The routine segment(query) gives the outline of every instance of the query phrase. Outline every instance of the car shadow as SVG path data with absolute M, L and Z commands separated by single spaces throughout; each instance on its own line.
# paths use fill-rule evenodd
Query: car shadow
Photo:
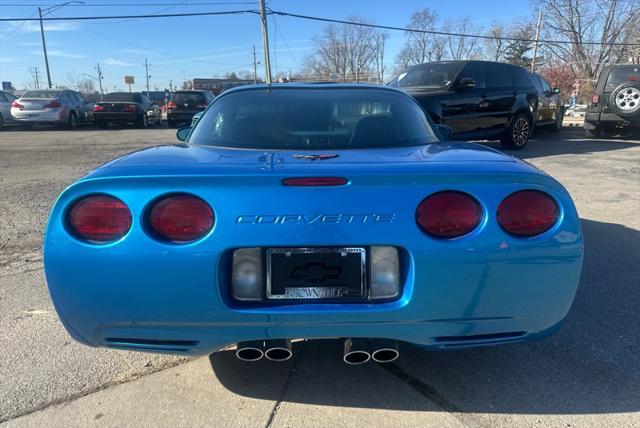
M 543 341 L 463 351 L 425 351 L 407 344 L 401 345 L 401 357 L 397 362 L 386 365 L 370 363 L 359 366 L 348 366 L 342 362 L 341 341 L 327 340 L 294 343 L 294 358 L 284 363 L 259 362 L 249 363 L 238 361 L 232 351 L 217 352 L 209 357 L 214 374 L 225 387 L 236 394 L 255 398 L 331 406 L 428 411 L 434 409 L 433 402 L 446 410 L 464 412 L 533 414 L 596 414 L 640 411 L 640 336 L 638 332 L 638 309 L 640 305 L 640 232 L 618 224 L 582 220 L 585 239 L 585 257 L 581 283 L 574 303 L 563 328 L 554 336 Z
M 554 132 L 544 129 L 536 130 L 536 134 L 523 150 L 509 150 L 502 147 L 499 142 L 491 141 L 483 141 L 481 144 L 497 149 L 505 153 L 522 159 L 526 159 L 567 154 L 586 154 L 598 152 L 618 150 L 634 147 L 640 147 L 640 135 L 632 133 L 627 133 L 616 135 L 610 135 L 605 138 L 595 139 L 586 137 L 582 128 L 574 127 L 566 127 L 560 132 Z

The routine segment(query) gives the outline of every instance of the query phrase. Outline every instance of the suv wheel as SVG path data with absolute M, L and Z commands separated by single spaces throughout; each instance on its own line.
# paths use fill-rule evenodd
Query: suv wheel
M 565 112 L 564 107 L 561 107 L 558 111 L 555 122 L 550 129 L 555 132 L 559 132 L 561 130 Z
M 503 147 L 511 149 L 516 149 L 518 150 L 524 148 L 528 142 L 531 131 L 531 120 L 528 115 L 521 113 L 515 116 L 505 134 L 501 140 Z
M 640 115 L 640 83 L 632 81 L 626 82 L 620 85 L 612 92 L 610 100 L 610 106 L 615 113 L 624 118 L 630 118 L 631 116 Z

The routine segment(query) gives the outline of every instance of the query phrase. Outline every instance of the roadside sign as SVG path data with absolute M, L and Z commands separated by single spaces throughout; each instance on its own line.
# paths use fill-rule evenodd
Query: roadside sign
M 12 90 L 12 86 L 11 82 L 6 81 L 2 81 L 2 90 L 5 91 L 10 91 Z
M 134 76 L 124 76 L 125 84 L 131 85 L 135 83 L 134 80 Z

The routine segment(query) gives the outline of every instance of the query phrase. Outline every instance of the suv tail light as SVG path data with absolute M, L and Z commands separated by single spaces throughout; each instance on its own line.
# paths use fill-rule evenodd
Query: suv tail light
M 43 106 L 44 109 L 49 109 L 58 108 L 62 107 L 62 105 L 59 101 L 55 100 L 51 102 L 50 103 Z
M 459 237 L 467 234 L 474 230 L 481 222 L 483 215 L 481 206 L 471 195 L 457 191 L 443 191 L 431 195 L 424 199 L 418 206 L 416 213 L 416 221 L 421 230 L 429 235 L 439 238 L 443 238 L 447 239 Z
M 126 112 L 136 112 L 137 110 L 135 105 L 128 105 L 124 107 L 123 111 Z
M 512 235 L 520 237 L 529 237 L 541 234 L 549 230 L 556 224 L 559 214 L 559 209 L 554 199 L 546 193 L 535 190 L 524 190 L 513 193 L 505 198 L 500 204 L 497 211 L 497 220 L 502 229 Z
M 16 100 L 15 100 L 11 102 L 11 107 L 16 108 L 22 109 L 25 107 L 21 104 Z
M 94 108 L 94 112 L 98 112 L 103 111 L 105 110 L 104 106 L 99 105 L 95 105 Z
M 598 94 L 594 94 L 593 96 L 592 94 L 592 104 L 593 106 L 597 106 L 598 105 L 600 96 Z
M 107 195 L 90 195 L 79 200 L 74 203 L 68 212 L 66 218 L 67 225 L 72 233 L 79 238 L 85 241 L 97 243 L 106 243 L 115 241 L 123 237 L 130 229 L 132 222 L 132 216 L 130 211 L 126 204 L 118 199 Z
M 162 240 L 177 243 L 184 243 L 192 241 L 202 237 L 212 229 L 215 219 L 212 208 L 203 200 L 195 196 L 184 194 L 178 194 L 165 197 L 155 202 L 151 208 L 148 215 L 148 223 L 153 233 Z
M 171 101 L 167 103 L 167 109 L 169 109 L 176 108 L 177 106 L 175 102 Z

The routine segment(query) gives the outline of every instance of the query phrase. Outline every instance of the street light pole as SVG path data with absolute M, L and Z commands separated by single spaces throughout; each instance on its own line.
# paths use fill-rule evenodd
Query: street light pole
M 262 30 L 262 36 L 264 56 L 265 78 L 265 82 L 267 85 L 271 85 L 272 81 L 270 61 L 269 45 L 268 38 L 267 20 L 265 4 L 265 0 L 259 0 L 260 13 Z
M 42 10 L 39 6 L 38 9 L 40 27 L 42 43 L 43 47 L 45 63 L 47 77 L 48 83 L 48 88 L 51 89 L 52 85 L 49 66 L 45 38 L 42 17 Z

